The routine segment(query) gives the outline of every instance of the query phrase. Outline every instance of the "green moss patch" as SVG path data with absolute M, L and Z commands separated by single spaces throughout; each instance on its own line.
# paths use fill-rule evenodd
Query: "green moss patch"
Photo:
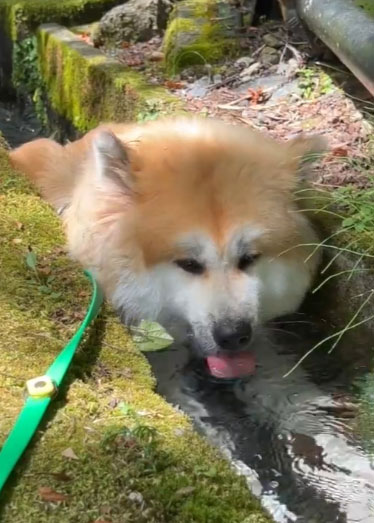
M 3 523 L 35 523 L 52 522 L 91 523 L 95 521 L 160 523 L 174 521 L 181 523 L 203 522 L 262 523 L 269 521 L 247 489 L 244 479 L 237 477 L 217 452 L 195 434 L 187 418 L 173 408 L 154 392 L 155 382 L 145 358 L 136 350 L 126 332 L 110 309 L 105 307 L 79 349 L 58 398 L 52 403 L 44 423 L 6 488 L 2 500 L 0 518 Z M 48 205 L 42 202 L 23 178 L 10 169 L 3 141 L 0 150 L 0 321 L 1 326 L 0 397 L 1 410 L 0 441 L 4 441 L 22 405 L 25 381 L 44 372 L 76 329 L 85 313 L 90 297 L 90 288 L 80 268 L 70 261 L 63 249 L 63 237 L 58 220 Z M 38 276 L 26 265 L 26 257 L 31 248 L 36 255 Z M 51 289 L 45 292 L 45 281 Z
M 48 22 L 53 22 L 65 24 L 75 24 L 92 22 L 99 18 L 103 13 L 112 7 L 121 3 L 121 0 L 2 0 L 0 3 L 0 25 L 2 25 L 6 32 L 14 41 L 23 39 L 32 35 L 40 24 Z
M 96 126 L 103 121 L 124 121 L 136 119 L 138 114 L 144 112 L 151 102 L 159 108 L 160 112 L 175 112 L 180 106 L 180 101 L 168 94 L 164 89 L 148 85 L 143 77 L 138 73 L 124 67 L 114 60 L 107 58 L 104 54 L 88 45 L 71 32 L 55 24 L 43 25 L 38 33 L 39 65 L 41 77 L 48 100 L 54 110 L 73 124 L 76 129 L 83 132 Z
M 187 66 L 217 62 L 228 56 L 233 55 L 238 51 L 238 40 L 234 30 L 239 30 L 235 22 L 235 11 L 229 4 L 218 0 L 185 0 L 176 4 L 166 31 L 164 39 L 164 47 L 167 72 L 172 75 Z
M 374 5 L 372 1 L 370 0 L 354 0 L 355 4 L 365 10 L 370 16 L 374 16 Z

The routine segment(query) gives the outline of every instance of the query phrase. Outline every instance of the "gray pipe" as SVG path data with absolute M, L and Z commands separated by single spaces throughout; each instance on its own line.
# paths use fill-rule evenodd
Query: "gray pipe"
M 350 0 L 297 0 L 297 8 L 300 17 L 314 34 L 323 41 L 352 72 L 370 92 L 374 96 L 374 20 L 360 8 L 355 6 Z

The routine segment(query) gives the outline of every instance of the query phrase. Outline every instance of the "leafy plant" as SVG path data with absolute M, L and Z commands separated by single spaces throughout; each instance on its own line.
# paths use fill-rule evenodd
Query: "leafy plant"
M 330 92 L 334 89 L 334 86 L 330 76 L 323 72 L 312 68 L 305 67 L 298 71 L 299 81 L 299 88 L 301 92 L 303 98 L 312 98 L 315 96 L 326 94 Z
M 346 216 L 342 222 L 342 228 L 349 228 L 357 233 L 368 232 L 374 232 L 374 178 L 369 179 L 372 183 L 368 186 L 362 189 L 352 186 L 340 187 L 331 193 L 332 198 L 335 203 L 343 212 Z
M 145 103 L 145 107 L 143 111 L 138 113 L 137 117 L 137 121 L 140 123 L 145 123 L 143 122 L 155 120 L 163 113 L 162 109 L 157 101 L 149 100 Z
M 32 272 L 34 276 L 34 281 L 33 283 L 37 285 L 39 291 L 44 294 L 49 295 L 53 298 L 57 299 L 61 296 L 61 292 L 57 292 L 53 291 L 52 284 L 55 278 L 55 277 L 48 272 L 43 272 L 42 269 L 38 268 L 38 262 L 36 253 L 30 248 L 26 256 L 25 261 L 26 265 Z
M 45 105 L 43 98 L 43 85 L 39 67 L 38 59 L 37 38 L 33 36 L 14 43 L 13 58 L 13 65 L 12 80 L 13 84 L 19 91 L 23 95 L 28 95 L 34 104 L 35 111 L 42 124 L 45 125 L 47 120 L 47 115 Z

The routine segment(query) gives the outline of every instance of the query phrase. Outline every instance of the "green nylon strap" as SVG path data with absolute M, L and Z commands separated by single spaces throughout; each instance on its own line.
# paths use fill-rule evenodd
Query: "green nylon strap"
M 51 397 L 36 399 L 29 396 L 26 401 L 22 410 L 13 428 L 3 446 L 0 453 L 0 493 L 10 474 L 32 438 L 48 406 L 51 401 Z M 92 276 L 89 272 L 85 272 L 86 276 L 90 279 L 92 285 L 93 293 L 90 305 L 87 313 L 79 329 L 60 353 L 46 372 L 46 376 L 49 376 L 57 387 L 61 384 L 65 374 L 68 369 L 77 348 L 85 331 L 89 325 L 97 315 L 103 301 L 103 295 L 101 290 Z

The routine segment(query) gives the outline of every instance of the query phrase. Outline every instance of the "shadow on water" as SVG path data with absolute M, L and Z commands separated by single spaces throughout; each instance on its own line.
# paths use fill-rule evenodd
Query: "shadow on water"
M 286 378 L 283 378 L 300 356 L 326 334 L 326 326 L 308 311 L 293 317 L 273 322 L 264 341 L 255 348 L 257 366 L 255 374 L 246 381 L 226 383 L 212 381 L 201 362 L 192 360 L 185 349 L 177 347 L 159 353 L 149 353 L 148 357 L 158 381 L 158 392 L 191 416 L 198 430 L 223 451 L 240 473 L 245 474 L 251 489 L 262 501 L 278 522 L 323 523 L 374 523 L 374 466 L 359 440 L 356 430 L 357 405 L 350 385 L 355 377 L 366 372 L 366 364 L 356 369 L 324 350 L 318 351 Z M 32 111 L 26 107 L 18 111 L 11 104 L 0 103 L 0 130 L 12 147 L 41 135 L 42 131 Z

